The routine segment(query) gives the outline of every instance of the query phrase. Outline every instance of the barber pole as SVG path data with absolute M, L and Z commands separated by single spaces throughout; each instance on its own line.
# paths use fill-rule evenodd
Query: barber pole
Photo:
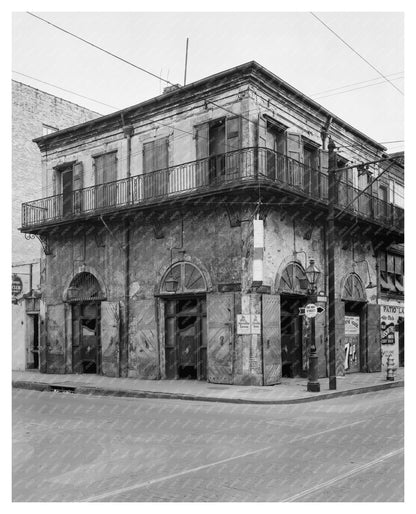
M 258 283 L 263 283 L 263 265 L 264 243 L 264 224 L 263 220 L 257 219 L 253 219 L 254 244 L 253 273 L 253 282 Z

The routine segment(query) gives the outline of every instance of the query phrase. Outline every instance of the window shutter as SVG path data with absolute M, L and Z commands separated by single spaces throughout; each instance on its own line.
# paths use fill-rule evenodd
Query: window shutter
M 287 140 L 287 156 L 300 162 L 302 161 L 302 142 L 301 135 L 295 131 L 287 130 L 286 134 Z
M 145 143 L 143 146 L 143 173 L 148 173 L 154 171 L 153 154 L 154 156 L 154 141 L 150 141 L 152 142 Z
M 76 162 L 73 167 L 73 181 L 74 201 L 74 205 L 73 205 L 75 213 L 82 211 L 82 194 L 81 190 L 83 186 L 83 162 Z
M 82 162 L 78 162 L 74 164 L 73 169 L 73 191 L 77 190 L 82 189 L 83 185 L 83 164 Z
M 154 152 L 155 150 L 154 160 L 155 170 L 166 169 L 168 166 L 168 138 L 163 138 L 155 141 Z
M 112 182 L 117 180 L 117 156 L 116 152 L 112 152 L 112 153 L 107 154 L 104 156 L 105 160 L 105 182 Z
M 303 167 L 298 163 L 302 162 L 303 153 L 302 150 L 302 142 L 301 135 L 298 133 L 289 129 L 286 133 L 287 145 L 287 154 L 289 158 L 294 160 L 289 160 L 288 165 L 288 179 L 289 185 L 297 187 L 301 189 L 303 188 Z
M 195 127 L 196 139 L 196 160 L 207 158 L 209 154 L 209 123 L 205 123 Z
M 96 176 L 96 183 L 97 185 L 105 183 L 104 182 L 104 165 L 103 161 L 102 156 L 101 156 L 94 158 L 94 164 Z
M 226 124 L 226 152 L 229 152 L 237 150 L 240 148 L 240 132 L 241 120 L 240 116 L 235 116 L 237 117 L 232 117 L 227 119 Z

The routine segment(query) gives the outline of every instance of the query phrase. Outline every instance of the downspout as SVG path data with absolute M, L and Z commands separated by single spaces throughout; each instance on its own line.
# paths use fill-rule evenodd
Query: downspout
M 122 348 L 120 354 L 120 358 L 119 375 L 126 378 L 128 374 L 128 362 L 129 340 L 129 321 L 130 311 L 129 307 L 130 297 L 130 217 L 126 216 L 124 223 L 124 227 L 125 239 L 124 243 L 125 265 L 125 278 L 124 282 L 125 296 L 125 311 L 124 334 Z M 124 121 L 124 117 L 122 114 L 123 131 L 127 141 L 127 186 L 126 190 L 127 198 L 127 203 L 130 203 L 130 189 L 131 167 L 131 138 L 134 130 L 132 125 L 125 125 Z

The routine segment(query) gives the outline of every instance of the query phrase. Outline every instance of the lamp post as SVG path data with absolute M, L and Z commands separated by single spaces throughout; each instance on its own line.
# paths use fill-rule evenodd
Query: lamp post
M 310 327 L 310 340 L 309 363 L 307 390 L 311 392 L 320 392 L 320 384 L 318 380 L 318 356 L 316 352 L 315 329 L 315 321 L 316 311 L 310 319 L 311 326 Z M 305 271 L 309 286 L 308 291 L 308 299 L 309 303 L 314 305 L 316 301 L 316 287 L 317 281 L 321 272 L 317 267 L 313 259 L 311 259 L 309 265 Z

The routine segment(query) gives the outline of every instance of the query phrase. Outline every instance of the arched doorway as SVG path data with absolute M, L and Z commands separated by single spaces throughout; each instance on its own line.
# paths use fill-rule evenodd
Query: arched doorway
M 100 322 L 101 312 L 101 301 L 105 300 L 105 295 L 100 286 L 96 278 L 89 272 L 81 272 L 73 278 L 67 291 L 67 301 L 72 305 L 72 369 L 73 373 L 100 373 L 101 368 Z
M 195 265 L 188 262 L 177 262 L 165 274 L 161 282 L 161 288 L 160 292 L 164 300 L 165 306 L 165 374 L 167 379 L 189 379 L 206 380 L 207 374 L 207 336 L 206 313 L 206 295 L 207 287 L 205 279 L 202 273 Z
M 299 314 L 299 308 L 304 306 L 306 301 L 308 282 L 303 267 L 297 262 L 291 262 L 286 267 L 281 274 L 278 289 L 281 300 L 281 350 L 282 372 L 282 377 L 290 377 L 303 376 L 304 372 L 303 362 L 304 360 L 302 340 L 303 342 L 303 319 Z
M 344 372 L 349 373 L 360 372 L 364 360 L 363 356 L 365 345 L 365 326 L 364 328 L 366 297 L 365 288 L 360 277 L 355 273 L 350 273 L 344 280 L 341 290 L 341 298 L 345 306 L 344 329 Z

